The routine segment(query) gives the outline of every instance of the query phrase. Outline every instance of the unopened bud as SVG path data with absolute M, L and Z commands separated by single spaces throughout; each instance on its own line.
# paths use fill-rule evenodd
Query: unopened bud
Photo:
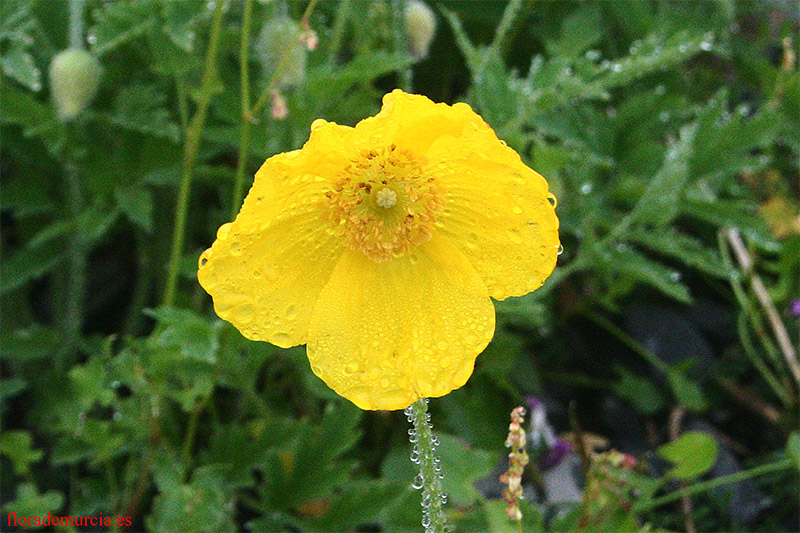
M 288 18 L 282 17 L 267 22 L 261 30 L 257 40 L 255 52 L 265 69 L 268 77 L 273 76 L 279 69 L 277 83 L 278 87 L 284 87 L 298 84 L 302 82 L 305 76 L 306 67 L 307 45 L 304 41 L 303 30 L 299 24 Z
M 62 51 L 55 56 L 50 64 L 49 75 L 51 96 L 61 119 L 70 120 L 74 118 L 89 106 L 97 91 L 102 75 L 102 68 L 98 60 L 91 54 L 84 50 L 71 48 Z
M 412 55 L 417 58 L 423 58 L 427 56 L 432 41 L 435 33 L 436 25 L 436 19 L 433 10 L 426 4 L 419 0 L 409 0 L 406 5 L 405 14 L 405 18 L 406 30 L 408 37 Z
M 271 95 L 271 117 L 277 120 L 281 120 L 285 119 L 288 115 L 288 108 L 287 103 L 283 95 L 278 91 L 274 91 Z

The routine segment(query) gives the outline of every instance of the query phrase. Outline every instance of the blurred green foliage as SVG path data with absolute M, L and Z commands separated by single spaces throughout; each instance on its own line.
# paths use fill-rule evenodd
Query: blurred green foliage
M 249 69 L 253 102 L 268 88 L 286 100 L 288 116 L 275 119 L 267 105 L 252 120 L 243 162 L 249 177 L 266 157 L 302 146 L 316 117 L 351 125 L 378 111 L 381 95 L 402 83 L 441 102 L 467 101 L 533 169 L 546 176 L 557 199 L 565 251 L 546 286 L 528 296 L 497 302 L 498 330 L 466 387 L 432 403 L 453 523 L 461 530 L 511 529 L 500 502 L 475 488 L 503 455 L 509 412 L 526 394 L 554 395 L 577 409 L 572 421 L 600 434 L 611 425 L 596 408 L 601 397 L 621 400 L 651 428 L 650 451 L 669 440 L 669 413 L 680 407 L 713 422 L 748 466 L 798 459 L 798 389 L 749 283 L 751 272 L 731 259 L 724 230 L 738 228 L 792 339 L 798 339 L 798 323 L 787 310 L 800 295 L 800 181 L 800 72 L 796 63 L 800 12 L 792 2 L 668 2 L 664 1 L 554 2 L 432 1 L 439 24 L 427 59 L 411 58 L 398 20 L 403 1 L 319 1 L 309 19 L 320 46 L 311 52 L 290 43 L 292 76 L 276 76 L 275 50 L 261 42 L 275 24 L 301 20 L 306 1 L 254 1 Z M 419 528 L 419 510 L 403 413 L 362 412 L 337 396 L 311 373 L 302 347 L 285 350 L 246 340 L 215 316 L 194 275 L 197 258 L 235 206 L 234 188 L 242 122 L 239 62 L 244 1 L 225 2 L 211 92 L 200 89 L 216 2 L 139 0 L 87 1 L 85 12 L 88 48 L 104 67 L 99 91 L 91 106 L 69 124 L 59 121 L 46 84 L 49 61 L 69 45 L 67 1 L 7 0 L 0 4 L 2 235 L 0 394 L 4 429 L 0 440 L 3 513 L 132 516 L 134 531 L 402 530 Z M 676 465 L 667 474 L 647 466 L 651 452 L 641 457 L 642 469 L 627 472 L 606 463 L 589 472 L 604 505 L 575 505 L 559 513 L 531 501 L 523 503 L 524 530 L 684 528 L 673 506 L 647 508 L 671 477 L 692 481 L 713 466 L 718 444 L 705 432 L 691 432 L 659 449 L 658 455 Z M 736 334 L 715 337 L 715 360 L 668 360 L 634 338 L 619 318 L 637 301 L 689 312 L 699 300 L 714 300 Z M 210 96 L 193 176 L 176 303 L 163 307 L 176 201 L 196 109 Z M 797 473 L 781 471 L 757 482 L 771 499 L 771 512 L 749 527 L 773 531 L 797 522 Z M 702 530 L 740 528 L 723 498 L 700 495 L 695 500 L 695 519 Z M 569 342 L 579 330 L 589 347 Z M 745 412 L 751 421 L 745 428 L 735 422 Z

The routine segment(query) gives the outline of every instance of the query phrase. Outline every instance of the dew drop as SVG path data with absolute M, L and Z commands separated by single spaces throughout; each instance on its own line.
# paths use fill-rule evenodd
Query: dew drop
M 421 489 L 424 485 L 424 481 L 422 475 L 418 474 L 413 478 L 412 483 L 412 488 L 413 488 L 417 490 Z
M 675 271 L 670 274 L 670 280 L 673 282 L 679 282 L 682 278 L 682 276 L 680 272 Z
M 554 195 L 550 194 L 549 194 L 547 198 L 551 205 L 555 208 L 557 205 L 557 201 Z
M 95 33 L 91 32 L 87 35 L 87 42 L 93 45 L 97 43 L 98 39 Z
M 669 113 L 666 111 L 664 111 L 660 113 L 658 117 L 661 122 L 665 123 L 669 121 L 670 117 Z
M 702 41 L 699 46 L 701 50 L 706 51 L 711 51 L 712 49 L 712 43 L 707 41 Z
M 236 256 L 240 256 L 242 253 L 241 248 L 241 244 L 237 241 L 235 241 L 231 243 L 230 247 L 230 251 L 231 255 Z
M 286 319 L 290 321 L 296 319 L 299 313 L 295 305 L 289 305 L 287 309 L 286 310 Z
M 512 212 L 515 214 L 521 214 L 524 212 L 523 211 L 522 207 L 516 204 L 515 203 L 512 207 Z
M 239 306 L 235 310 L 235 315 L 238 322 L 243 323 L 248 323 L 252 321 L 255 313 L 252 304 L 244 304 Z
M 446 350 L 449 348 L 449 344 L 445 341 L 444 340 L 437 342 L 437 347 L 441 350 Z
M 593 184 L 590 182 L 586 182 L 581 185 L 580 190 L 581 193 L 586 195 L 591 193 L 593 189 Z
M 507 231 L 508 238 L 514 243 L 517 244 L 521 244 L 523 241 L 522 237 L 517 229 L 511 229 Z
M 666 87 L 663 85 L 658 85 L 655 89 L 655 94 L 661 96 L 665 94 L 666 92 Z
M 556 246 L 557 250 L 557 255 L 561 256 L 564 251 L 564 248 L 562 244 L 560 244 Z
M 473 248 L 477 245 L 478 237 L 476 233 L 469 233 L 467 236 L 467 243 L 468 247 Z
M 272 337 L 271 343 L 273 344 L 287 346 L 291 344 L 291 340 L 288 334 L 282 332 L 278 332 L 280 333 L 275 333 Z

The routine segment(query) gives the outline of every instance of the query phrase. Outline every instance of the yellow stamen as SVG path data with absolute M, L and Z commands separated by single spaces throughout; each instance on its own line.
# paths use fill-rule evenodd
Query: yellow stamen
M 437 215 L 443 208 L 443 190 L 434 178 L 424 176 L 419 162 L 406 151 L 398 150 L 394 144 L 381 151 L 371 150 L 361 153 L 345 170 L 327 195 L 326 215 L 334 230 L 346 239 L 351 249 L 359 250 L 376 262 L 383 262 L 394 256 L 401 255 L 431 238 Z

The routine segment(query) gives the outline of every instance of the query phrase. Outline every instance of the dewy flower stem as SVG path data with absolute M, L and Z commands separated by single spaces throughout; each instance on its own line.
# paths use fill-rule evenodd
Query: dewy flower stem
M 212 94 L 211 89 L 216 76 L 216 62 L 223 15 L 223 0 L 217 0 L 215 8 L 201 86 L 200 97 L 197 110 L 190 124 L 185 143 L 183 167 L 183 172 L 177 201 L 174 232 L 168 271 L 168 275 L 163 303 L 166 307 L 174 304 L 180 266 L 184 245 L 186 221 L 192 177 L 196 163 L 202 132 L 205 124 L 208 108 Z
M 446 500 L 441 484 L 441 474 L 438 464 L 439 460 L 434 453 L 438 440 L 433 434 L 427 409 L 428 399 L 423 397 L 404 411 L 413 426 L 413 431 L 410 430 L 411 440 L 414 445 L 412 456 L 412 461 L 419 465 L 420 473 L 415 479 L 413 484 L 414 488 L 423 488 L 422 498 L 423 516 L 422 524 L 427 532 L 441 533 L 447 530 L 445 513 L 442 508 Z

